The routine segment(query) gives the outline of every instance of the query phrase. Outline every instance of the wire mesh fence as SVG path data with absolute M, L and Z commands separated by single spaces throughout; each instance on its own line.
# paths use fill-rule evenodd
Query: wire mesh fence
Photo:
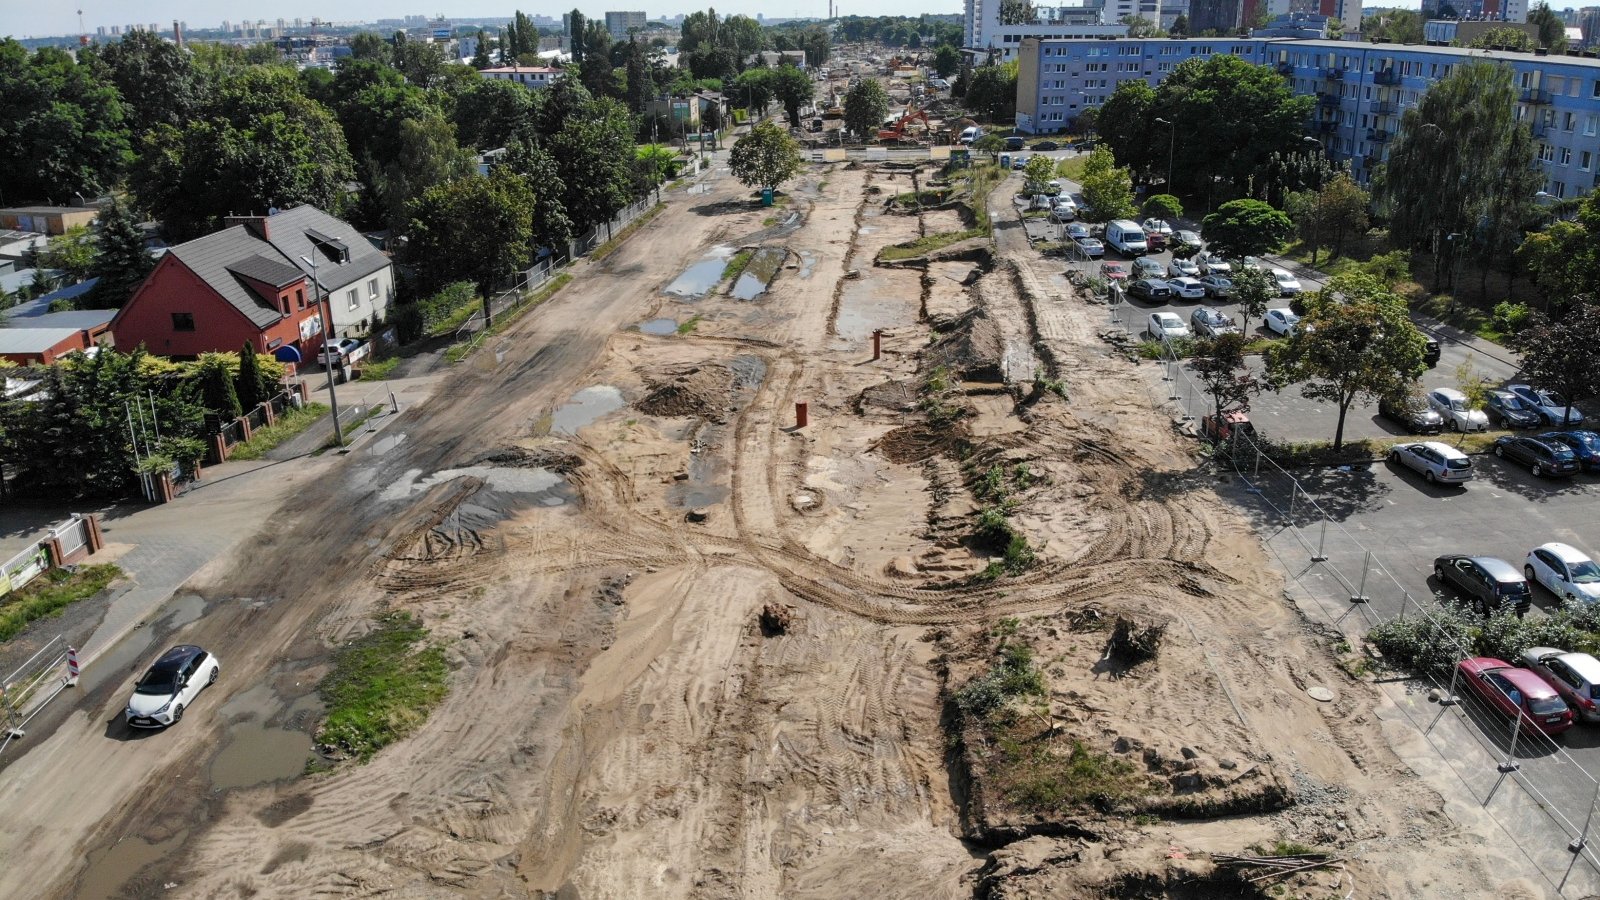
M 1380 550 L 1365 543 L 1345 525 L 1351 510 L 1338 491 L 1344 480 L 1309 471 L 1292 471 L 1274 459 L 1271 445 L 1244 427 L 1196 427 L 1210 447 L 1212 459 L 1246 502 L 1242 507 L 1297 586 L 1307 613 L 1333 627 L 1354 646 L 1362 644 L 1376 625 L 1409 622 L 1419 642 L 1434 645 L 1438 657 L 1401 678 L 1384 680 L 1381 686 L 1405 721 L 1560 895 L 1586 896 L 1600 890 L 1600 859 L 1590 839 L 1600 840 L 1595 812 L 1600 801 L 1600 778 L 1566 746 L 1559 718 L 1530 709 L 1530 701 L 1491 673 L 1478 674 L 1462 662 L 1478 658 L 1442 594 L 1412 589 Z M 1177 353 L 1178 343 L 1157 338 L 1159 377 L 1150 384 L 1151 405 L 1181 422 L 1199 422 L 1210 410 L 1208 393 Z M 1112 326 L 1137 336 L 1144 328 L 1114 290 L 1106 310 Z

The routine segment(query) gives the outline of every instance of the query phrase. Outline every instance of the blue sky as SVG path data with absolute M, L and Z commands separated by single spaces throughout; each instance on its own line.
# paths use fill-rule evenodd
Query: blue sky
M 316 15 L 331 19 L 372 21 L 379 18 L 398 18 L 408 14 L 443 14 L 448 17 L 509 16 L 520 7 L 514 3 L 501 6 L 479 0 L 435 0 L 413 9 L 392 0 L 346 0 L 337 4 L 307 0 L 228 2 L 219 4 L 211 0 L 142 0 L 138 3 L 82 0 L 78 6 L 70 2 L 26 2 L 11 0 L 0 5 L 0 34 L 20 37 L 78 33 L 77 9 L 81 8 L 88 31 L 93 35 L 97 26 L 155 22 L 167 30 L 174 19 L 187 21 L 191 28 L 218 27 L 224 18 L 234 21 L 263 19 L 271 23 L 280 17 L 291 21 L 297 16 L 307 20 Z M 844 13 L 879 15 L 916 15 L 924 12 L 957 14 L 962 8 L 961 0 L 877 0 L 869 5 L 848 0 L 839 4 Z M 775 3 L 735 2 L 710 4 L 721 13 L 764 14 L 771 17 L 826 16 L 827 0 L 779 0 Z M 639 4 L 628 2 L 593 8 L 581 3 L 556 4 L 521 4 L 523 13 L 556 17 L 576 6 L 586 14 L 602 15 L 605 9 L 639 9 Z M 675 7 L 646 3 L 642 7 L 654 18 L 705 7 Z

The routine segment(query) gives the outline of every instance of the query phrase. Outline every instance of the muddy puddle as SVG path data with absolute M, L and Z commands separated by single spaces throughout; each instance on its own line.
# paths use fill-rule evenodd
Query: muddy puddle
M 560 435 L 575 435 L 580 428 L 593 422 L 602 416 L 621 408 L 625 403 L 620 389 L 607 385 L 596 385 L 579 390 L 569 401 L 551 412 L 547 418 L 548 422 L 541 420 L 535 427 L 535 433 L 546 433 Z
M 312 752 L 313 742 L 309 732 L 272 724 L 272 716 L 282 708 L 282 702 L 268 684 L 259 684 L 231 698 L 218 712 L 229 723 L 222 748 L 212 762 L 209 773 L 211 786 L 219 790 L 253 786 L 295 777 L 301 774 Z M 322 708 L 317 695 L 313 693 L 296 699 L 283 717 L 287 724 L 305 724 Z
M 73 896 L 82 900 L 111 900 L 128 896 L 122 889 L 129 879 L 142 868 L 160 860 L 180 846 L 188 832 L 184 830 L 159 843 L 151 843 L 139 838 L 128 838 L 108 847 L 92 851 L 88 855 L 88 866 L 81 877 Z
M 411 470 L 380 493 L 380 500 L 397 500 L 446 482 L 465 476 L 481 477 L 491 492 L 529 496 L 537 505 L 556 506 L 570 502 L 574 494 L 561 474 L 539 467 L 505 467 L 486 465 L 478 465 L 442 470 L 422 479 L 420 470 Z
M 808 279 L 812 277 L 817 260 L 816 254 L 812 251 L 808 250 L 800 250 L 798 253 L 800 259 L 798 271 L 798 277 L 802 279 Z
M 675 334 L 678 327 L 678 320 L 671 318 L 657 318 L 639 324 L 636 326 L 641 333 L 649 335 L 664 336 Z
M 735 283 L 733 290 L 734 297 L 739 300 L 749 301 L 764 293 L 771 282 L 787 258 L 788 252 L 784 247 L 766 247 L 759 250 L 753 255 Z
M 405 433 L 396 433 L 391 435 L 384 434 L 374 439 L 367 447 L 367 453 L 374 455 L 384 455 L 404 443 L 407 437 Z
M 698 299 L 710 293 L 720 282 L 727 265 L 727 260 L 734 254 L 734 248 L 725 246 L 719 246 L 711 249 L 704 258 L 690 266 L 665 288 L 665 293 L 688 299 Z

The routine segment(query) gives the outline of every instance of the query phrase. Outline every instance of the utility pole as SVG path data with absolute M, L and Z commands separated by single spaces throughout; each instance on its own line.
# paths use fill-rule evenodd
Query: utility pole
M 339 412 L 332 366 L 329 362 L 327 352 L 332 334 L 331 302 L 322 289 L 316 275 L 317 264 L 314 257 L 303 256 L 299 257 L 311 267 L 313 287 L 316 292 L 316 306 L 326 314 L 323 324 L 323 336 L 324 340 L 322 356 L 327 378 L 336 441 L 342 449 L 344 445 L 342 426 L 339 420 Z

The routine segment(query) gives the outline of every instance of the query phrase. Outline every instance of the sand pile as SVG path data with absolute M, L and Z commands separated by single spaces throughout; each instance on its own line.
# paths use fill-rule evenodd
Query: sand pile
M 733 373 L 728 367 L 718 364 L 701 364 L 666 373 L 666 377 L 659 380 L 646 378 L 647 391 L 644 397 L 635 405 L 640 411 L 650 415 L 669 417 L 695 417 L 720 421 L 731 405 L 734 378 Z

